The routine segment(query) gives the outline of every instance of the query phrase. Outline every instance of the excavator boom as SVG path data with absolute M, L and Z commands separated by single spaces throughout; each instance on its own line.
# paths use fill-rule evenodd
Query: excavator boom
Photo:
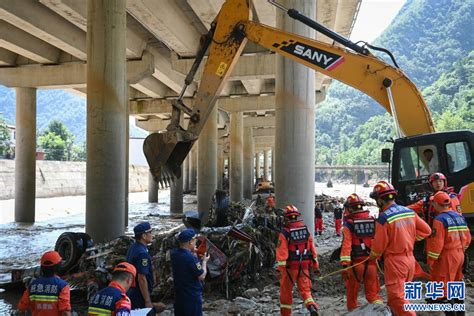
M 147 137 L 144 144 L 144 152 L 155 180 L 165 177 L 180 176 L 181 165 L 201 131 L 220 93 L 239 57 L 248 39 L 277 53 L 294 60 L 324 74 L 347 84 L 369 95 L 395 117 L 401 132 L 405 135 L 414 135 L 434 132 L 430 113 L 421 95 L 415 86 L 401 70 L 390 65 L 370 54 L 366 48 L 360 47 L 336 34 L 334 39 L 358 52 L 352 52 L 346 49 L 307 38 L 258 23 L 249 20 L 250 9 L 248 0 L 227 0 L 223 5 L 208 34 L 209 52 L 193 107 L 189 109 L 181 103 L 182 92 L 178 101 L 173 104 L 172 122 L 165 133 L 155 133 Z M 327 31 L 323 34 L 330 35 L 336 33 L 290 9 L 287 14 L 307 24 Z M 184 110 L 191 117 L 186 131 L 179 124 L 180 116 Z M 204 46 L 198 54 L 202 57 L 207 46 Z M 192 71 L 196 71 L 198 64 L 194 64 Z M 186 80 L 188 85 L 192 76 L 188 76 Z

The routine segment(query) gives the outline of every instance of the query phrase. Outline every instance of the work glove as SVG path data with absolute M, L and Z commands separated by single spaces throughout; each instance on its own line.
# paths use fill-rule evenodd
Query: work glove
M 312 265 L 314 271 L 319 270 L 319 262 L 316 260 L 313 261 L 313 267 Z

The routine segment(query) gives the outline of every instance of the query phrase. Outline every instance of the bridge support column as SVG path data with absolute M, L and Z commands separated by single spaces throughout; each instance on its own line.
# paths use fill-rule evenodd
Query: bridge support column
M 183 166 L 181 166 L 181 177 L 179 178 L 175 178 L 170 187 L 170 214 L 182 214 L 183 212 L 183 176 L 184 178 L 183 171 Z
M 16 88 L 16 129 L 15 152 L 15 221 L 20 222 L 35 223 L 35 206 L 36 162 L 36 88 Z
M 368 184 L 369 176 L 369 172 L 368 170 L 364 170 L 364 182 L 363 187 L 369 187 L 369 182 Z
M 277 206 L 282 207 L 292 204 L 302 211 L 302 218 L 313 236 L 314 232 L 314 220 L 315 190 L 314 186 L 315 130 L 315 94 L 314 90 L 315 82 L 315 72 L 307 67 L 278 55 L 276 61 L 276 103 L 275 150 L 275 161 L 278 168 L 275 179 L 276 198 Z M 311 38 L 315 37 L 315 31 L 287 16 L 282 12 L 277 12 L 277 27 L 287 31 Z M 312 19 L 316 19 L 316 1 L 284 0 L 281 5 L 293 8 Z
M 125 207 L 126 199 L 125 195 L 126 185 L 125 177 L 126 169 L 126 125 L 129 121 L 127 116 L 126 60 L 126 0 L 108 1 L 87 0 L 87 6 L 87 114 L 87 161 L 86 184 L 86 232 L 97 242 L 104 242 L 123 235 L 125 227 Z
M 261 176 L 261 165 L 260 152 L 257 152 L 255 156 L 255 167 L 256 165 L 255 175 L 256 179 L 260 178 Z
M 231 201 L 241 201 L 243 198 L 243 177 L 242 173 L 243 165 L 243 112 L 232 112 L 230 116 L 230 171 L 229 175 L 230 191 L 230 197 Z
M 149 171 L 148 178 L 148 202 L 151 203 L 157 203 L 158 201 L 158 183 L 154 181 L 152 174 Z
M 188 155 L 183 162 L 183 168 L 182 172 L 183 178 L 183 191 L 185 192 L 189 190 L 188 184 L 189 170 L 189 153 Z
M 269 181 L 269 150 L 264 150 L 264 176 L 265 180 Z
M 200 137 L 197 162 L 198 166 L 197 170 L 198 174 L 197 179 L 198 183 L 197 188 L 197 198 L 198 202 L 197 207 L 203 224 L 207 223 L 209 216 L 209 211 L 212 203 L 212 199 L 217 187 L 217 108 L 217 104 L 210 113 L 209 117 L 202 130 Z
M 330 169 L 327 173 L 327 178 L 328 178 L 326 186 L 329 188 L 332 188 L 333 187 L 332 178 L 332 172 Z
M 244 198 L 252 200 L 253 186 L 253 164 L 254 150 L 253 152 L 254 144 L 252 132 L 252 128 L 247 126 L 244 130 L 244 137 L 243 164 L 244 162 L 243 174 L 244 178 L 243 189 Z
M 217 161 L 217 188 L 221 190 L 223 189 L 224 171 L 224 163 L 225 159 L 224 157 L 223 146 L 218 146 Z
M 274 182 L 275 176 L 275 147 L 272 147 L 271 151 L 272 155 L 271 164 L 271 174 L 270 172 L 271 181 Z
M 198 142 L 195 142 L 188 156 L 189 156 L 189 177 L 188 182 L 189 190 L 194 191 L 196 190 L 197 164 L 197 149 L 199 145 Z

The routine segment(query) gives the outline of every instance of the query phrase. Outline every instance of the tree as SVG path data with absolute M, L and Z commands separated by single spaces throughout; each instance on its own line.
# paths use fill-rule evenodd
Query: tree
M 72 134 L 62 122 L 57 120 L 52 120 L 39 138 L 39 142 L 41 147 L 45 150 L 45 160 L 71 160 L 72 154 L 72 150 L 74 142 L 74 137 Z
M 7 154 L 10 150 L 12 143 L 11 145 L 10 136 L 10 132 L 7 126 L 6 122 L 3 118 L 3 116 L 0 116 L 0 156 L 3 156 Z

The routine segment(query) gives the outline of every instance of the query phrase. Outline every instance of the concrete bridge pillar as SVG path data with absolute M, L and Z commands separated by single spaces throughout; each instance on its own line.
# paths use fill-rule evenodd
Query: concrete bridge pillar
M 21 222 L 34 223 L 35 219 L 36 159 L 36 88 L 16 88 L 16 129 L 15 152 L 15 222 Z
M 189 168 L 189 153 L 188 155 L 183 162 L 183 168 L 182 172 L 183 178 L 183 191 L 185 192 L 189 190 L 188 186 Z
M 243 172 L 243 193 L 245 199 L 252 199 L 253 187 L 253 170 L 254 144 L 252 132 L 252 128 L 247 126 L 244 130 L 244 137 L 243 160 L 243 165 L 244 163 Z
M 369 176 L 369 172 L 368 170 L 364 170 L 364 182 L 363 187 L 369 187 L 369 182 L 368 184 Z
M 307 67 L 281 56 L 277 56 L 276 63 L 276 90 L 275 144 L 276 154 L 275 161 L 278 168 L 275 179 L 276 198 L 277 206 L 282 207 L 292 204 L 302 211 L 302 218 L 312 234 L 314 233 L 314 189 L 315 125 L 315 72 Z M 314 38 L 315 31 L 287 16 L 282 12 L 277 12 L 276 24 L 278 28 L 310 38 Z M 286 7 L 293 8 L 312 19 L 316 19 L 316 1 L 285 0 L 280 3 Z
M 332 178 L 332 170 L 328 170 L 327 173 L 327 186 L 328 188 L 332 188 L 333 187 Z
M 256 179 L 260 178 L 261 176 L 261 167 L 260 152 L 257 152 L 255 158 L 255 175 Z
M 265 180 L 269 181 L 269 150 L 264 150 L 264 176 Z
M 230 197 L 231 201 L 241 201 L 243 198 L 243 173 L 242 175 L 243 167 L 243 112 L 232 112 L 230 116 L 230 171 L 229 175 L 230 193 Z
M 193 191 L 197 190 L 196 189 L 197 180 L 196 182 L 197 173 L 197 149 L 199 145 L 198 142 L 195 142 L 188 156 L 189 156 L 189 177 L 188 182 L 189 190 Z
M 217 114 L 217 104 L 210 113 L 209 117 L 202 130 L 199 143 L 197 165 L 198 163 L 197 172 L 198 172 L 197 179 L 198 182 L 197 187 L 197 207 L 203 223 L 207 223 L 209 216 L 209 211 L 212 203 L 212 199 L 217 187 Z
M 151 203 L 157 203 L 158 201 L 158 183 L 154 181 L 152 174 L 149 171 L 148 178 L 148 202 Z
M 103 1 L 87 0 L 87 7 L 87 103 L 87 161 L 86 184 L 86 232 L 97 242 L 104 242 L 123 235 L 125 227 L 125 197 L 126 183 L 125 179 L 126 165 L 126 125 L 128 121 L 126 109 L 127 105 L 126 72 L 126 38 L 126 19 L 125 0 L 109 1 Z
M 170 214 L 182 214 L 183 212 L 183 166 L 181 166 L 181 177 L 179 178 L 174 178 L 174 180 L 171 184 L 170 189 Z
M 275 147 L 273 146 L 271 150 L 272 155 L 271 164 L 271 171 L 270 175 L 271 177 L 271 181 L 274 182 L 275 176 Z
M 223 149 L 224 151 L 223 146 L 218 146 L 217 161 L 217 188 L 221 190 L 223 189 L 224 167 L 224 161 L 225 159 Z

